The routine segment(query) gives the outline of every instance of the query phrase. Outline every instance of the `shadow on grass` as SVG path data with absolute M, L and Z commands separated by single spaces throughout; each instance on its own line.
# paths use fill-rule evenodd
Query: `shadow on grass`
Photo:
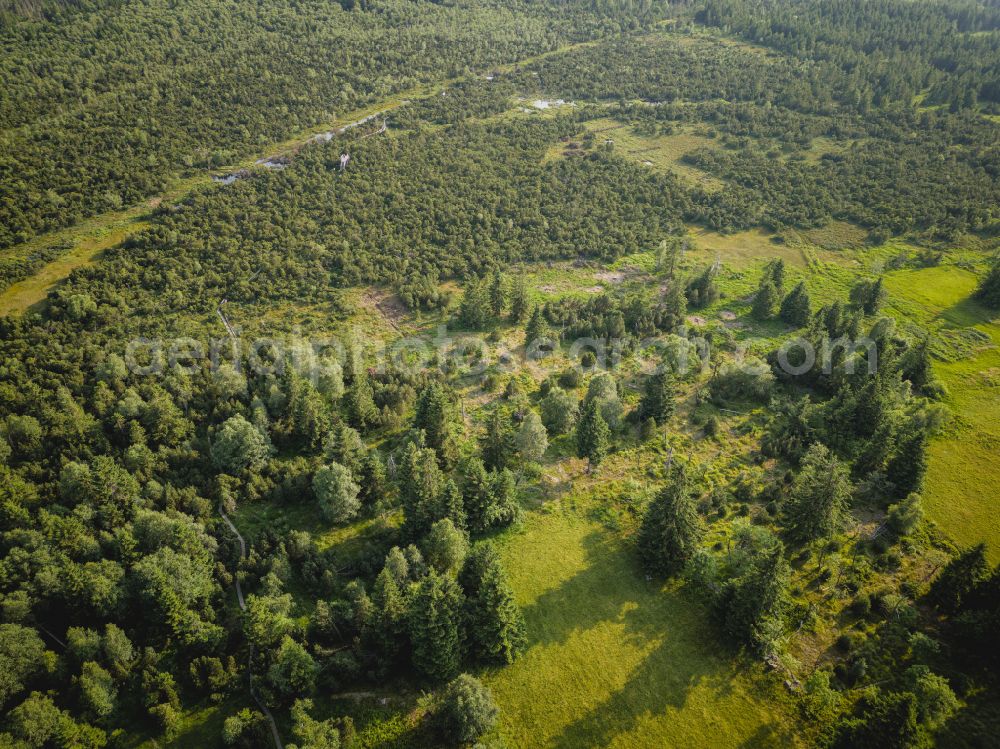
M 616 638 L 648 653 L 628 675 L 626 683 L 569 725 L 547 745 L 562 749 L 608 746 L 617 738 L 635 731 L 643 720 L 685 708 L 694 688 L 710 692 L 713 701 L 732 695 L 734 679 L 741 676 L 737 658 L 718 637 L 706 614 L 704 604 L 675 584 L 662 589 L 657 583 L 646 581 L 637 564 L 612 535 L 596 531 L 583 538 L 586 567 L 554 589 L 545 592 L 524 610 L 532 647 L 564 643 L 576 633 L 583 633 L 606 622 L 621 625 Z M 792 745 L 786 728 L 767 723 L 743 743 L 745 747 Z M 730 722 L 727 716 L 720 716 L 720 725 Z
M 940 312 L 939 317 L 951 325 L 958 327 L 968 327 L 980 324 L 987 324 L 991 322 L 997 317 L 996 313 L 989 311 L 969 295 Z

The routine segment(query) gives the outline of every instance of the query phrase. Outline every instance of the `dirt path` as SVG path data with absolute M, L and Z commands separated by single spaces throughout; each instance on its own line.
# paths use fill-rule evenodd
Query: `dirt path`
M 251 643 L 247 667 L 249 690 L 252 697 L 267 719 L 275 745 L 279 749 L 284 749 L 274 717 L 269 709 L 260 698 L 254 689 L 253 684 L 254 675 L 252 669 L 254 650 Z M 246 542 L 230 518 L 220 509 L 219 513 L 223 520 L 237 538 L 240 545 L 240 560 L 246 559 Z M 247 610 L 238 574 L 234 578 L 239 605 L 242 611 Z

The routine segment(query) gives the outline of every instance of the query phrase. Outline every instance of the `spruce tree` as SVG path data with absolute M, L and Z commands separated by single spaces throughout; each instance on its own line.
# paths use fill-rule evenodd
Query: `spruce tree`
M 846 512 L 851 490 L 848 468 L 823 445 L 817 442 L 810 447 L 803 459 L 801 469 L 794 481 L 786 514 L 788 535 L 793 541 L 806 542 L 829 537 L 841 526 Z
M 483 461 L 486 466 L 491 469 L 501 469 L 507 467 L 513 458 L 515 451 L 515 436 L 510 417 L 499 408 L 495 408 L 490 414 L 487 420 L 486 430 L 480 441 Z
M 483 533 L 490 527 L 493 515 L 494 501 L 492 484 L 483 464 L 479 458 L 469 458 L 463 466 L 463 484 L 462 491 L 464 506 L 467 516 L 467 526 L 471 533 Z
M 384 666 L 388 666 L 400 651 L 406 627 L 406 604 L 403 592 L 389 567 L 384 567 L 376 578 L 371 598 L 374 612 L 370 627 L 370 637 L 382 658 Z
M 522 612 L 517 605 L 495 549 L 487 542 L 477 546 L 467 558 L 459 576 L 459 582 L 465 595 L 465 616 L 473 654 L 482 661 L 492 663 L 511 663 L 524 648 L 526 644 L 525 625 Z
M 530 304 L 526 283 L 523 276 L 519 275 L 515 279 L 512 286 L 510 296 L 510 319 L 512 323 L 517 324 L 523 322 L 528 315 Z
M 525 342 L 528 347 L 537 346 L 539 341 L 550 337 L 549 327 L 541 305 L 536 305 L 532 311 L 526 327 L 526 335 Z
M 904 497 L 911 493 L 921 491 L 927 467 L 926 452 L 927 439 L 923 429 L 915 428 L 911 434 L 900 437 L 895 455 L 889 460 L 886 470 L 886 475 L 889 481 L 895 486 L 897 497 Z
M 651 418 L 661 425 L 667 422 L 676 409 L 676 389 L 672 375 L 667 369 L 665 362 L 657 371 L 645 380 L 643 393 L 638 408 L 638 415 L 641 422 Z
M 906 351 L 900 361 L 903 378 L 909 381 L 916 392 L 928 395 L 934 394 L 936 383 L 932 367 L 929 348 L 929 340 L 926 336 Z
M 516 440 L 518 452 L 526 463 L 535 463 L 542 459 L 548 447 L 547 433 L 539 415 L 533 410 L 529 410 L 526 415 L 517 434 Z
M 449 435 L 449 426 L 447 398 L 444 389 L 440 383 L 432 381 L 420 394 L 417 401 L 414 422 L 415 428 L 424 430 L 426 445 L 441 453 L 447 442 Z
M 591 468 L 596 467 L 602 462 L 608 451 L 610 436 L 610 431 L 607 424 L 601 414 L 599 404 L 596 399 L 586 404 L 576 432 L 577 457 L 587 458 Z
M 360 474 L 361 498 L 366 507 L 379 509 L 387 491 L 387 480 L 385 464 L 378 449 L 371 449 L 362 460 Z
M 441 514 L 443 518 L 447 518 L 451 520 L 455 527 L 463 530 L 467 530 L 467 520 L 462 493 L 453 479 L 449 478 L 442 493 L 440 502 Z
M 374 393 L 367 372 L 359 369 L 352 384 L 347 390 L 344 397 L 345 407 L 351 424 L 358 429 L 363 431 L 377 424 L 379 417 L 379 412 L 374 400 Z
M 916 696 L 910 692 L 888 693 L 878 691 L 864 697 L 861 702 L 863 709 L 858 718 L 845 718 L 838 727 L 832 745 L 832 749 L 858 749 L 870 747 L 881 749 L 912 749 L 919 746 L 920 731 L 918 726 Z
M 808 324 L 811 314 L 810 300 L 805 282 L 801 280 L 782 301 L 779 314 L 781 320 L 795 327 L 802 327 Z
M 517 499 L 516 481 L 512 472 L 508 468 L 490 472 L 489 479 L 492 504 L 489 520 L 490 525 L 496 527 L 510 524 L 518 518 L 520 509 Z
M 472 280 L 465 288 L 459 310 L 459 319 L 462 324 L 471 329 L 482 329 L 488 324 L 491 318 L 489 289 L 487 283 L 482 280 Z
M 638 538 L 638 549 L 643 566 L 649 574 L 661 577 L 668 577 L 680 573 L 696 551 L 703 536 L 704 531 L 696 509 L 687 470 L 682 464 L 674 468 L 667 484 L 656 496 L 645 511 Z
M 424 558 L 431 567 L 442 574 L 449 574 L 458 569 L 464 560 L 468 550 L 468 538 L 464 532 L 456 527 L 450 518 L 444 518 L 434 523 L 422 543 Z
M 769 262 L 765 267 L 764 278 L 771 281 L 779 295 L 784 291 L 784 286 L 786 274 L 784 259 L 778 258 Z
M 719 299 L 719 291 L 715 281 L 718 273 L 718 267 L 714 264 L 709 266 L 700 274 L 688 282 L 685 293 L 690 307 L 699 308 L 711 305 Z
M 493 274 L 490 281 L 489 292 L 489 296 L 490 310 L 495 320 L 499 320 L 503 317 L 507 304 L 507 286 L 506 279 L 502 272 L 498 269 Z
M 741 574 L 727 582 L 715 602 L 716 609 L 721 616 L 724 630 L 738 642 L 762 651 L 770 647 L 776 634 L 780 631 L 784 612 L 787 602 L 787 590 L 790 572 L 788 563 L 783 554 L 783 547 L 779 542 L 757 552 L 750 558 Z
M 412 645 L 412 662 L 417 671 L 427 678 L 437 681 L 442 681 L 452 678 L 458 673 L 461 659 L 461 646 L 460 623 L 462 604 L 461 591 L 452 579 L 430 570 L 420 583 L 412 598 L 408 616 L 410 637 Z
M 435 451 L 430 448 L 422 448 L 411 442 L 404 454 L 400 471 L 400 496 L 404 514 L 404 529 L 413 537 L 421 536 L 429 530 L 434 521 L 441 517 L 440 503 L 444 482 Z
M 770 319 L 774 316 L 777 309 L 780 297 L 774 284 L 768 277 L 761 284 L 754 298 L 752 305 L 752 313 L 755 318 L 759 320 L 766 320 Z
M 990 576 L 990 569 L 987 563 L 984 544 L 980 543 L 962 552 L 951 560 L 934 580 L 928 593 L 928 598 L 934 606 L 943 612 L 952 615 L 961 611 L 963 604 L 974 590 Z

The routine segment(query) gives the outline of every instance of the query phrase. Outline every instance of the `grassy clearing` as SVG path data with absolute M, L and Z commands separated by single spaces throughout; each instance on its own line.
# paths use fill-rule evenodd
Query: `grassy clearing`
M 794 746 L 797 742 L 786 712 L 786 702 L 773 681 L 755 671 L 744 669 L 714 638 L 703 606 L 683 590 L 645 581 L 623 541 L 570 510 L 532 513 L 520 533 L 510 536 L 503 547 L 505 563 L 520 604 L 524 607 L 531 646 L 521 660 L 487 678 L 501 707 L 501 733 L 509 746 L 541 747 Z
M 929 451 L 929 467 L 925 491 L 925 502 L 930 515 L 948 536 L 963 546 L 986 540 L 992 561 L 1000 561 L 1000 517 L 997 513 L 997 502 L 1000 497 L 1000 478 L 997 474 L 997 457 L 1000 452 L 1000 324 L 984 309 L 969 298 L 978 280 L 973 273 L 956 267 L 936 267 L 891 273 L 886 278 L 893 306 L 901 318 L 945 331 L 974 329 L 986 334 L 993 344 L 955 361 L 937 362 L 934 369 L 948 390 L 946 401 L 954 416 L 943 433 L 932 441 Z
M 607 140 L 613 141 L 615 153 L 654 169 L 673 172 L 690 184 L 711 191 L 722 189 L 724 182 L 701 170 L 684 163 L 682 157 L 702 147 L 716 148 L 721 147 L 719 142 L 703 133 L 704 128 L 689 126 L 681 128 L 680 132 L 670 135 L 644 135 L 637 133 L 631 125 L 623 124 L 613 118 L 598 118 L 585 123 L 580 135 L 591 132 L 599 144 Z M 543 160 L 569 157 L 576 149 L 572 144 L 559 143 L 551 145 Z

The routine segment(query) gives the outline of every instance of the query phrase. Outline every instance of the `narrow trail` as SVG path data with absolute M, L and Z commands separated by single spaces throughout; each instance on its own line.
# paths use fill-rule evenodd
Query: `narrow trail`
M 259 697 L 253 686 L 253 663 L 254 649 L 251 643 L 247 667 L 249 691 L 254 700 L 267 719 L 275 746 L 279 749 L 285 749 L 272 713 Z M 240 558 L 242 562 L 246 557 L 246 542 L 234 524 L 220 507 L 219 513 L 223 520 L 237 538 L 240 546 Z M 240 581 L 238 575 L 234 575 L 234 579 L 239 605 L 242 611 L 247 610 Z

